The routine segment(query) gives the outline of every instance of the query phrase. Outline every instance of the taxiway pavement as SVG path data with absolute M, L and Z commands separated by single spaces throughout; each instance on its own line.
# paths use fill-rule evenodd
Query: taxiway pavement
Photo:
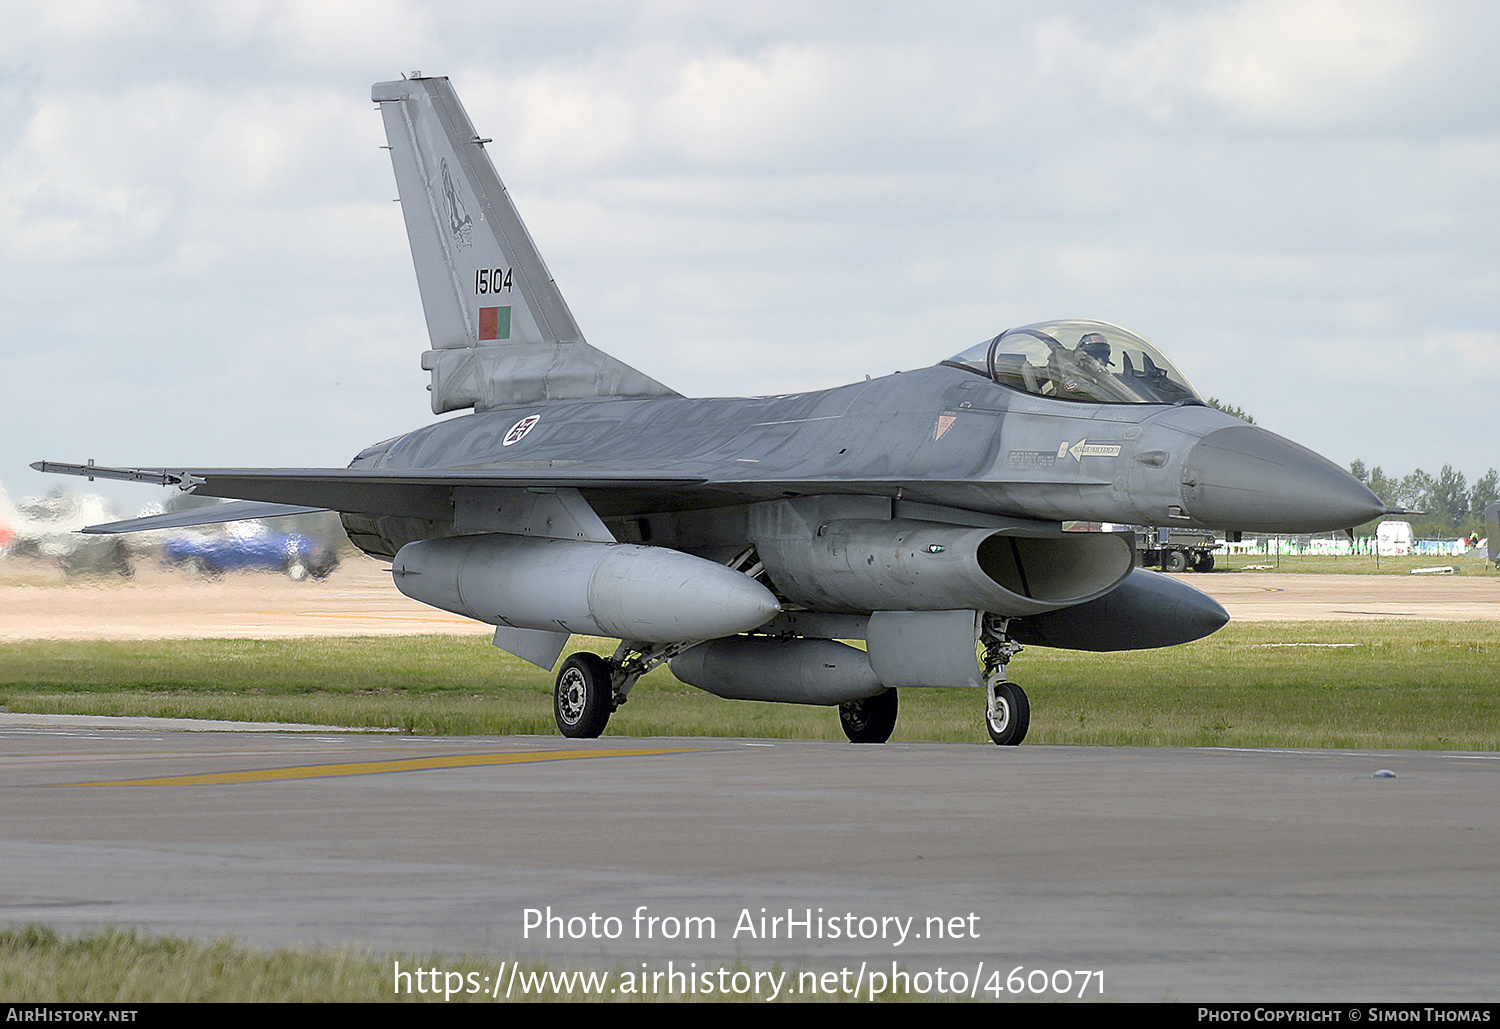
M 788 968 L 844 976 L 897 969 L 999 984 L 1016 968 L 1077 984 L 1099 971 L 1104 999 L 1154 1001 L 1492 1001 L 1500 990 L 1500 754 L 1135 749 L 674 739 L 440 738 L 196 733 L 6 727 L 3 738 L 0 914 L 7 923 L 46 922 L 65 932 L 114 925 L 268 945 L 323 943 L 420 954 L 429 968 L 458 953 L 546 960 L 555 966 L 644 971 Z M 762 916 L 783 918 L 775 939 L 761 936 Z

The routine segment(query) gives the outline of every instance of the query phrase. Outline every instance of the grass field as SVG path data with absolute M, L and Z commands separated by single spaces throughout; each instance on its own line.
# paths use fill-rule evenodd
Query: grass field
M 1486 551 L 1475 551 L 1463 556 L 1381 556 L 1354 555 L 1288 554 L 1275 555 L 1257 554 L 1217 555 L 1215 561 L 1216 572 L 1241 572 L 1274 571 L 1287 573 L 1410 575 L 1416 570 L 1447 566 L 1457 569 L 1457 575 L 1500 577 L 1500 569 L 1486 557 Z M 1192 583 L 1196 577 L 1189 575 L 1184 577 L 1186 582 Z
M 468 987 L 493 980 L 500 962 L 496 959 L 446 956 L 438 959 L 407 955 L 383 956 L 354 949 L 304 948 L 255 949 L 225 939 L 207 943 L 120 929 L 69 937 L 39 924 L 0 929 L 0 996 L 10 1003 L 67 1002 L 115 1003 L 259 1003 L 492 1002 L 492 998 Z M 527 1001 L 598 1000 L 598 994 L 544 988 L 511 998 Z M 424 975 L 420 986 L 410 974 L 411 991 L 398 993 L 394 987 L 397 962 L 402 969 L 440 968 L 443 976 Z M 523 974 L 547 976 L 547 965 L 523 964 Z M 663 1000 L 671 996 L 652 994 L 638 999 Z
M 1155 651 L 1097 654 L 1029 648 L 1009 668 L 1033 704 L 1029 743 L 1155 746 L 1257 746 L 1490 750 L 1500 748 L 1500 622 L 1363 622 L 1236 623 L 1197 643 Z M 0 644 L 0 703 L 14 711 L 213 718 L 390 728 L 421 735 L 554 734 L 549 674 L 466 637 L 421 637 L 266 640 L 28 642 Z M 843 740 L 832 709 L 721 700 L 679 683 L 662 668 L 644 679 L 606 730 L 610 736 L 725 736 Z M 972 690 L 906 689 L 894 741 L 982 742 L 982 697 Z

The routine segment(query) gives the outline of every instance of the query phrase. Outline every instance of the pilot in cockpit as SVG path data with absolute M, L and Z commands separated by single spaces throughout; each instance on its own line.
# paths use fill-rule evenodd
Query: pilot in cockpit
M 1089 332 L 1081 336 L 1076 346 L 1070 351 L 1065 345 L 1054 342 L 1047 373 L 1048 381 L 1041 391 L 1043 395 L 1093 395 L 1097 393 L 1099 380 L 1107 376 L 1111 353 L 1110 345 L 1103 333 Z
M 1086 357 L 1097 363 L 1101 369 L 1107 369 L 1110 363 L 1111 355 L 1110 345 L 1103 334 L 1096 332 L 1088 332 L 1081 337 L 1074 351 L 1076 357 L 1082 358 Z M 1086 362 L 1085 367 L 1089 366 Z

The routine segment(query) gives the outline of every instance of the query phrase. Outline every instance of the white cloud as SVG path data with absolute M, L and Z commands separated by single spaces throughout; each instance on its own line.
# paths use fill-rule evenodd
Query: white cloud
M 1321 123 L 1368 111 L 1424 53 L 1430 40 L 1418 6 L 1405 0 L 1259 0 L 1207 21 L 1204 27 L 1205 58 L 1195 86 L 1249 119 L 1272 122 Z
M 167 221 L 177 202 L 163 164 L 168 159 L 159 139 L 162 121 L 175 121 L 178 96 L 171 90 L 147 90 L 137 103 L 114 104 L 95 93 L 55 93 L 40 97 L 15 146 L 0 156 L 0 248 L 14 258 L 43 262 L 96 258 L 104 254 L 128 252 L 145 244 Z
M 202 112 L 189 137 L 175 142 L 188 157 L 192 190 L 205 202 L 228 200 L 242 202 L 271 197 L 302 196 L 333 204 L 344 199 L 335 189 L 350 187 L 342 171 L 383 141 L 379 119 L 366 101 L 324 89 L 283 87 L 252 90 L 229 98 L 204 97 L 211 109 Z
M 156 16 L 152 5 L 138 0 L 73 0 L 67 3 L 58 3 L 51 0 L 11 0 L 6 9 L 6 35 L 17 50 L 45 39 L 57 44 L 66 42 L 79 45 L 102 40 L 113 40 L 150 31 Z
M 833 98 L 834 73 L 827 55 L 817 47 L 784 45 L 752 59 L 724 54 L 690 60 L 680 68 L 677 88 L 653 106 L 652 116 L 654 134 L 691 158 L 711 163 L 773 160 L 792 148 L 806 144 L 826 117 Z
M 583 76 L 545 71 L 521 78 L 507 93 L 503 107 L 509 116 L 505 125 L 486 132 L 507 135 L 512 154 L 526 167 L 561 174 L 601 170 L 630 157 L 640 133 L 638 111 L 632 99 L 601 76 Z
M 180 459 L 171 432 L 147 436 L 145 408 L 167 408 L 176 433 L 225 418 L 268 426 L 262 436 L 198 433 L 193 449 L 209 461 L 307 460 L 306 440 L 358 444 L 422 422 L 421 317 L 378 115 L 368 105 L 368 84 L 415 68 L 450 76 L 590 340 L 687 392 L 787 391 L 934 362 L 1007 325 L 1072 314 L 1112 319 L 1157 340 L 1201 386 L 1305 442 L 1381 436 L 1410 451 L 1362 455 L 1387 466 L 1442 465 L 1419 451 L 1465 431 L 1448 390 L 1411 369 L 1450 367 L 1493 395 L 1500 266 L 1488 235 L 1500 212 L 1500 90 L 1488 51 L 1499 16 L 1487 4 L 1254 0 L 1117 5 L 1067 0 L 1043 8 L 987 3 L 731 6 L 717 3 L 314 3 L 163 0 L 159 3 L 16 4 L 0 43 L 0 347 L 28 373 L 0 402 L 60 439 L 109 439 L 122 460 Z M 72 457 L 0 440 L 0 478 L 38 456 Z M 218 351 L 235 354 L 240 381 L 203 362 Z M 1399 407 L 1369 402 L 1395 380 Z M 277 384 L 275 362 L 295 364 L 291 385 Z M 1396 433 L 1386 424 L 1408 417 L 1424 430 Z
M 1378 113 L 1433 48 L 1432 16 L 1412 0 L 1246 0 L 1177 18 L 1163 17 L 1149 33 L 1124 42 L 1094 42 L 1080 33 L 1071 19 L 1056 19 L 1040 26 L 1035 39 L 1043 69 L 1092 81 L 1106 99 L 1130 104 L 1157 118 L 1170 118 L 1195 102 L 1207 101 L 1246 122 L 1270 126 L 1308 128 L 1364 121 Z
M 0 253 L 40 263 L 128 256 L 134 264 L 161 248 L 192 247 L 191 226 L 208 234 L 211 242 L 238 209 L 265 203 L 342 204 L 357 187 L 343 170 L 362 157 L 373 170 L 379 120 L 364 102 L 314 90 L 259 90 L 227 97 L 183 84 L 153 82 L 107 91 L 94 89 L 47 92 L 37 95 L 20 137 L 8 151 L 0 152 Z
M 1445 377 L 1460 379 L 1471 376 L 1491 377 L 1500 373 L 1500 328 L 1487 330 L 1473 329 L 1429 333 L 1420 340 L 1415 349 L 1421 363 Z
M 216 0 L 195 13 L 204 19 L 214 33 L 230 43 L 263 35 L 292 61 L 314 62 L 321 66 L 369 68 L 373 62 L 386 62 L 389 75 L 431 49 L 430 5 L 402 0 Z

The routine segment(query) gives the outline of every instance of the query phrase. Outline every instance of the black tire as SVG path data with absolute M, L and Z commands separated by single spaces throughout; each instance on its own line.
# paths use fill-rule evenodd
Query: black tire
M 336 552 L 331 549 L 321 553 L 310 567 L 312 577 L 319 581 L 326 580 L 339 566 L 339 559 Z
M 110 565 L 113 572 L 124 578 L 134 578 L 134 568 L 130 559 L 129 553 L 123 541 L 117 541 L 111 553 Z
M 204 557 L 192 557 L 187 563 L 188 569 L 195 575 L 201 578 L 216 580 L 222 577 L 222 571 Z
M 1179 573 L 1185 571 L 1188 566 L 1188 557 L 1183 551 L 1173 550 L 1165 554 L 1163 560 L 1163 567 L 1166 572 Z
M 851 743 L 885 743 L 890 738 L 898 717 L 898 697 L 895 688 L 890 688 L 874 696 L 840 704 L 839 711 L 841 726 Z
M 1194 563 L 1193 568 L 1195 572 L 1204 573 L 1211 572 L 1215 566 L 1215 560 L 1214 555 L 1210 553 L 1202 554 Z
M 556 723 L 563 736 L 570 738 L 587 739 L 596 738 L 602 734 L 610 717 L 613 699 L 609 665 L 602 657 L 589 653 L 578 653 L 569 657 L 558 673 L 554 691 L 554 711 Z
M 1016 684 L 1006 681 L 991 687 L 996 693 L 997 717 L 991 718 L 986 707 L 986 728 L 995 745 L 1012 746 L 1020 744 L 1024 739 L 1029 728 L 1029 701 L 1024 691 Z

